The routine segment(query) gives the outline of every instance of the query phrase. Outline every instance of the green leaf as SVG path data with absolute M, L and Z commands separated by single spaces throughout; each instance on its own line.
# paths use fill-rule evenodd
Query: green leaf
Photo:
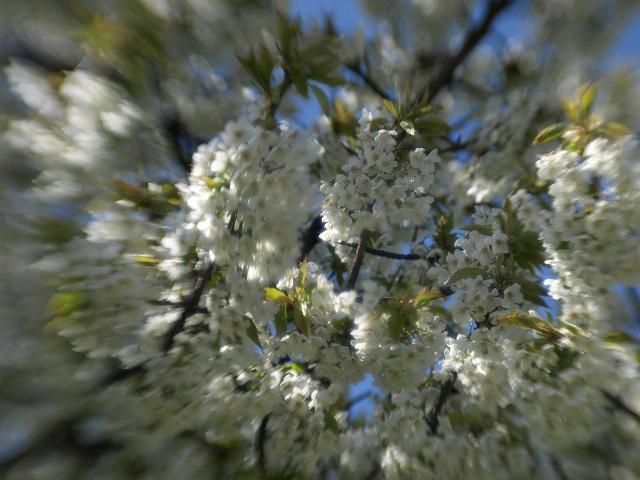
M 422 289 L 414 298 L 413 303 L 416 308 L 420 308 L 425 307 L 433 300 L 442 297 L 442 293 L 438 290 L 430 291 L 426 289 Z
M 223 188 L 228 188 L 230 185 L 228 180 L 223 178 L 215 178 L 204 176 L 199 176 L 195 177 L 203 181 L 206 185 L 206 186 L 212 190 L 219 191 Z
M 291 299 L 286 293 L 279 290 L 277 288 L 267 287 L 265 290 L 265 298 L 268 300 L 280 305 L 288 305 L 292 303 Z
M 263 348 L 259 339 L 259 333 L 257 328 L 254 322 L 247 314 L 242 317 L 249 323 L 246 330 L 247 337 L 257 346 L 261 349 Z
M 41 241 L 45 243 L 55 243 L 57 244 L 64 243 L 70 240 L 75 236 L 81 233 L 81 230 L 78 224 L 72 220 L 46 216 L 38 218 L 34 221 L 35 236 Z
M 546 302 L 545 302 L 543 297 L 547 295 L 546 289 L 538 283 L 534 281 L 529 280 L 519 275 L 515 275 L 513 278 L 514 282 L 518 283 L 521 287 L 521 291 L 524 299 L 534 304 L 541 306 L 546 306 Z
M 236 56 L 238 60 L 254 82 L 261 89 L 265 95 L 270 96 L 271 92 L 271 77 L 273 66 L 273 61 L 268 50 L 264 49 L 268 54 L 268 58 L 257 58 L 252 48 L 245 56 L 237 55 Z
M 286 304 L 280 306 L 280 308 L 277 313 L 274 321 L 277 335 L 281 336 L 286 334 L 289 321 L 288 316 L 288 308 Z
M 303 69 L 296 65 L 289 65 L 289 75 L 293 83 L 297 90 L 305 99 L 308 95 L 308 90 L 307 79 L 304 73 Z
M 398 119 L 399 113 L 396 107 L 392 101 L 388 99 L 383 99 L 383 104 L 385 108 L 394 119 Z
M 291 362 L 284 364 L 279 367 L 282 370 L 287 371 L 291 371 L 298 374 L 302 374 L 306 371 L 305 370 L 303 366 L 295 362 Z
M 372 120 L 369 124 L 372 130 L 378 130 L 378 129 L 386 127 L 388 125 L 389 121 L 388 119 L 379 117 Z
M 533 140 L 533 144 L 540 144 L 544 143 L 560 138 L 568 128 L 567 124 L 562 123 L 558 123 L 546 127 L 541 130 Z
M 132 258 L 133 261 L 137 263 L 153 266 L 158 264 L 159 262 L 160 261 L 153 256 L 151 255 L 134 255 Z
M 579 87 L 578 92 L 578 101 L 579 113 L 581 118 L 585 118 L 589 115 L 594 99 L 596 98 L 598 89 L 596 85 L 591 83 L 585 83 Z
M 348 266 L 342 262 L 340 258 L 335 252 L 335 248 L 327 243 L 331 255 L 330 266 L 335 275 L 336 280 L 340 288 L 343 288 L 344 279 L 345 275 L 349 270 Z
M 395 314 L 390 316 L 388 322 L 388 330 L 389 336 L 392 340 L 399 341 L 402 337 L 404 329 L 404 319 L 399 315 Z
M 336 87 L 344 84 L 345 80 L 341 77 L 337 75 L 322 75 L 316 74 L 311 76 L 311 78 L 319 82 L 331 87 Z
M 331 108 L 330 103 L 326 95 L 323 90 L 316 86 L 310 85 L 311 88 L 323 112 L 327 117 L 331 117 Z
M 451 130 L 451 128 L 446 121 L 436 116 L 429 116 L 425 117 L 421 117 L 413 122 L 415 129 L 422 135 L 428 137 L 435 137 L 447 135 Z
M 573 123 L 577 124 L 580 120 L 577 105 L 571 100 L 566 98 L 561 100 L 562 107 L 568 119 Z
M 628 334 L 624 332 L 618 331 L 611 331 L 606 333 L 603 337 L 603 341 L 607 343 L 616 345 L 623 344 L 636 344 L 640 343 L 635 338 Z
M 297 286 L 302 287 L 305 285 L 307 279 L 308 273 L 308 265 L 306 257 L 305 257 L 300 265 L 299 270 L 299 274 L 297 280 Z
M 310 336 L 311 323 L 309 318 L 303 313 L 300 305 L 297 303 L 294 307 L 294 318 L 293 318 L 295 326 L 306 336 Z
M 478 276 L 485 276 L 486 272 L 484 269 L 476 267 L 466 267 L 456 271 L 449 279 L 447 283 L 450 284 L 454 283 L 457 281 L 468 278 L 474 278 Z
M 536 316 L 521 312 L 516 312 L 496 319 L 496 322 L 500 324 L 510 325 L 530 329 L 542 334 L 547 338 L 552 340 L 560 338 L 563 335 L 551 325 L 540 318 Z
M 65 316 L 87 307 L 89 303 L 89 299 L 86 293 L 79 291 L 64 291 L 54 294 L 47 304 L 47 313 L 52 317 Z
M 631 134 L 632 132 L 629 128 L 622 124 L 615 122 L 607 122 L 598 129 L 606 136 L 613 138 L 618 138 L 626 136 Z

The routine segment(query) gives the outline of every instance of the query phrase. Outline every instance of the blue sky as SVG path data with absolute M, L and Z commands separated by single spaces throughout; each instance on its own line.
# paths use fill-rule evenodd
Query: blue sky
M 369 36 L 375 32 L 375 26 L 369 20 L 361 8 L 359 0 L 291 0 L 291 8 L 293 12 L 300 15 L 305 22 L 313 18 L 321 18 L 330 13 L 338 29 L 345 32 L 352 32 L 358 27 L 362 27 Z M 640 12 L 637 12 L 630 20 L 626 29 L 621 32 L 610 53 L 610 60 L 614 62 L 621 62 L 632 61 L 640 65 Z M 523 21 L 517 5 L 500 17 L 496 28 L 509 37 L 517 36 L 522 30 Z

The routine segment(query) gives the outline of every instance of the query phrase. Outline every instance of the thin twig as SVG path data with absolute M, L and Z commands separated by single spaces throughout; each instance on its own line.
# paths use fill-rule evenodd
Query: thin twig
M 511 4 L 513 0 L 491 0 L 483 17 L 479 24 L 468 31 L 460 49 L 456 54 L 448 58 L 442 66 L 435 77 L 429 83 L 424 91 L 416 97 L 416 103 L 426 96 L 427 101 L 431 101 L 442 89 L 451 82 L 457 69 L 472 52 L 489 31 L 493 22 L 498 15 Z
M 360 402 L 369 398 L 374 397 L 376 396 L 376 392 L 372 391 L 366 391 L 357 396 L 354 397 L 347 402 L 344 407 L 344 410 L 349 410 L 355 405 Z
M 290 76 L 288 70 L 285 69 L 283 79 L 278 93 L 275 98 L 271 98 L 269 104 L 269 117 L 273 122 L 275 126 L 275 115 L 281 104 L 287 91 L 292 85 L 292 81 Z
M 354 289 L 362 266 L 370 234 L 366 229 L 361 232 L 359 245 L 357 246 L 356 253 L 348 279 L 346 287 L 347 290 L 351 290 Z
M 383 99 L 392 100 L 392 97 L 386 93 L 382 87 L 378 85 L 376 81 L 367 73 L 363 71 L 359 63 L 353 62 L 345 65 L 346 68 L 358 76 L 364 83 L 367 86 L 374 92 Z
M 423 257 L 417 254 L 402 254 L 378 249 L 370 247 L 365 247 L 366 253 L 381 257 L 393 259 L 414 261 L 415 260 L 419 260 Z M 347 242 L 343 242 L 339 242 L 339 244 L 355 249 L 359 248 L 360 244 L 358 244 Z

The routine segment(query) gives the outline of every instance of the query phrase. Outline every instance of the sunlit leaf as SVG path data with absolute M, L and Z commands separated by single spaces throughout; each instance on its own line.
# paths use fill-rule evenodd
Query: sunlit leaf
M 292 303 L 292 301 L 286 293 L 281 291 L 276 288 L 269 287 L 265 289 L 265 298 L 268 300 L 280 305 L 288 305 Z
M 516 312 L 496 319 L 496 323 L 500 324 L 517 326 L 518 327 L 530 329 L 538 332 L 550 339 L 555 339 L 559 338 L 563 335 L 551 325 L 539 317 L 526 313 L 520 312 Z

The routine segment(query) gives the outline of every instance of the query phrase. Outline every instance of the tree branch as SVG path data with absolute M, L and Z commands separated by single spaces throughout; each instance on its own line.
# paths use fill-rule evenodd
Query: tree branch
M 635 420 L 635 421 L 640 423 L 640 414 L 636 412 L 630 408 L 618 397 L 608 392 L 609 391 L 602 390 L 602 393 L 612 406 L 621 411 L 625 413 Z
M 392 100 L 392 97 L 386 93 L 382 87 L 378 85 L 376 81 L 367 73 L 363 71 L 359 63 L 355 62 L 352 62 L 345 65 L 347 69 L 357 75 L 364 83 L 367 86 L 375 93 L 383 99 Z
M 367 399 L 372 398 L 376 398 L 376 392 L 372 391 L 366 391 L 354 397 L 347 402 L 344 407 L 344 410 L 347 411 L 349 410 L 358 403 Z
M 366 229 L 361 232 L 360 238 L 360 242 L 356 249 L 356 253 L 348 279 L 346 287 L 347 290 L 351 290 L 354 289 L 356 283 L 362 266 L 368 241 L 369 241 L 369 233 Z
M 427 424 L 429 427 L 432 434 L 437 434 L 439 423 L 439 417 L 446 402 L 449 397 L 457 392 L 455 385 L 457 378 L 457 372 L 453 372 L 452 374 L 442 386 L 435 406 L 426 419 Z
M 301 243 L 300 255 L 297 264 L 301 263 L 311 252 L 313 249 L 320 241 L 319 235 L 325 229 L 320 215 L 317 215 L 312 221 L 300 237 Z
M 263 417 L 256 433 L 255 443 L 255 447 L 257 458 L 256 457 L 257 466 L 261 473 L 264 474 L 266 473 L 266 456 L 265 447 L 267 432 L 267 427 L 269 419 L 271 415 L 270 413 Z
M 403 254 L 377 249 L 370 247 L 365 247 L 365 252 L 376 256 L 388 258 L 393 259 L 414 261 L 415 260 L 419 260 L 423 257 L 417 254 Z M 359 248 L 359 244 L 352 243 L 346 242 L 339 242 L 339 244 L 355 249 Z
M 193 315 L 202 311 L 199 305 L 200 300 L 206 285 L 214 273 L 217 269 L 217 264 L 210 264 L 198 272 L 198 277 L 193 292 L 182 302 L 183 309 L 178 319 L 172 325 L 166 335 L 163 345 L 162 352 L 166 353 L 170 351 L 173 345 L 174 341 L 176 335 L 183 331 L 187 319 Z
M 426 96 L 428 102 L 433 100 L 440 91 L 453 80 L 455 73 L 457 69 L 473 51 L 488 32 L 493 22 L 498 15 L 511 4 L 513 0 L 490 0 L 484 16 L 478 25 L 468 31 L 461 47 L 457 53 L 446 60 L 443 66 L 439 69 L 438 73 L 429 83 L 426 89 L 416 99 L 416 103 L 422 98 Z

